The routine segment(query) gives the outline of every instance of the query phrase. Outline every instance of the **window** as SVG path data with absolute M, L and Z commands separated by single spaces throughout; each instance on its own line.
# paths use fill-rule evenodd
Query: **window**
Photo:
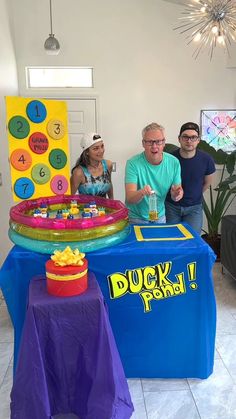
M 93 88 L 93 67 L 26 67 L 26 80 L 28 88 Z

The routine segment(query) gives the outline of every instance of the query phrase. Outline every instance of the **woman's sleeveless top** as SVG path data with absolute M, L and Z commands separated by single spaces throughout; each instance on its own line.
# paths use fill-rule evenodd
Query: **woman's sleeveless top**
M 80 166 L 83 171 L 85 178 L 85 183 L 81 184 L 80 185 L 78 189 L 79 194 L 93 195 L 95 196 L 106 197 L 107 194 L 111 187 L 110 173 L 109 173 L 106 161 L 102 160 L 103 171 L 102 175 L 97 177 L 93 177 L 86 167 L 82 166 Z

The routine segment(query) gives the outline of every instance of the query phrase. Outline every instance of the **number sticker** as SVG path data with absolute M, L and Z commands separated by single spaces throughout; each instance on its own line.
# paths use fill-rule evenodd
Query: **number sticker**
M 33 183 L 30 179 L 26 177 L 22 177 L 17 180 L 14 185 L 14 191 L 17 197 L 18 197 L 21 199 L 29 199 L 34 194 L 35 188 Z
M 49 157 L 49 161 L 51 165 L 54 169 L 59 169 L 57 170 L 64 168 L 67 162 L 67 157 L 65 153 L 62 149 L 54 149 L 50 152 Z
M 30 126 L 26 118 L 18 115 L 11 118 L 8 124 L 8 129 L 12 136 L 18 139 L 23 139 L 27 137 L 30 131 Z
M 44 184 L 48 182 L 50 180 L 51 176 L 51 172 L 49 168 L 46 164 L 38 163 L 32 168 L 31 175 L 35 183 L 40 184 Z
M 30 154 L 27 150 L 23 149 L 16 149 L 11 153 L 10 160 L 11 165 L 17 170 L 22 171 L 28 170 L 32 163 L 32 158 Z
M 40 101 L 36 100 L 32 100 L 27 106 L 26 111 L 28 117 L 32 122 L 36 123 L 40 123 L 45 120 L 47 113 L 45 105 Z
M 61 175 L 57 175 L 53 177 L 50 184 L 52 192 L 57 195 L 64 194 L 67 192 L 68 188 L 68 182 L 65 176 Z
M 45 134 L 44 134 L 40 132 L 34 132 L 29 138 L 29 146 L 32 151 L 37 154 L 42 154 L 46 152 L 49 146 L 49 142 L 48 139 Z
M 50 136 L 51 137 L 57 140 L 63 138 L 65 134 L 65 128 L 62 122 L 62 121 L 54 119 L 53 119 L 49 121 L 47 125 L 47 131 Z

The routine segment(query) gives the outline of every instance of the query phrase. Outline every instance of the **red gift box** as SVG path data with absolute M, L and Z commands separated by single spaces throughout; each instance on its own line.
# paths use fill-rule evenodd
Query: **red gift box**
M 84 257 L 83 262 L 84 262 L 82 266 L 74 265 L 62 266 L 58 266 L 51 260 L 46 261 L 46 267 L 47 289 L 48 293 L 52 295 L 66 297 L 64 296 L 69 296 L 78 295 L 86 291 L 87 287 L 87 281 L 88 261 Z

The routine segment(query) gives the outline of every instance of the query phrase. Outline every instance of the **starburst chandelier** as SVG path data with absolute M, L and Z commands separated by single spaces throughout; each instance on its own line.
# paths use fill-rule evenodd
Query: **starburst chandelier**
M 236 40 L 236 0 L 192 0 L 192 4 L 186 4 L 185 9 L 182 14 L 185 16 L 178 18 L 182 20 L 182 24 L 173 30 L 180 30 L 180 34 L 187 34 L 186 38 L 189 44 L 193 42 L 198 44 L 193 53 L 193 57 L 196 59 L 201 51 L 202 52 L 206 46 L 211 60 L 212 59 L 214 48 L 218 45 L 225 47 L 229 55 L 229 49 L 231 42 Z

